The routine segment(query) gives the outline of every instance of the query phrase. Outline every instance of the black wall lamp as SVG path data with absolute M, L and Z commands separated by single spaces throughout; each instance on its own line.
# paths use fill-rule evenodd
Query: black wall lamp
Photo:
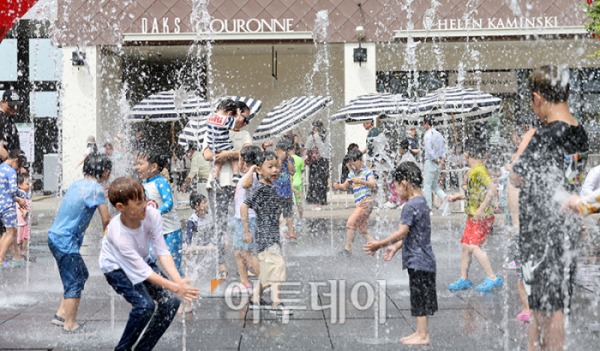
M 357 28 L 356 26 L 356 34 L 358 38 L 359 42 L 359 47 L 354 49 L 354 62 L 359 62 L 360 67 L 362 62 L 367 62 L 367 49 L 361 47 L 361 42 L 364 37 L 364 29 L 362 26 L 358 26 Z
M 75 66 L 84 66 L 85 64 L 85 60 L 86 56 L 85 52 L 80 51 L 79 47 L 77 45 L 77 50 L 72 52 L 72 65 Z

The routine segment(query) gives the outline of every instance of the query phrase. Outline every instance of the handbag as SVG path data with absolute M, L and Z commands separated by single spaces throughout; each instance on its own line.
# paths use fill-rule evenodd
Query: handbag
M 313 141 L 315 142 L 315 146 L 310 150 L 305 161 L 306 164 L 309 165 L 313 164 L 319 161 L 321 158 L 319 150 L 316 146 L 316 142 L 314 134 L 313 135 Z
M 531 284 L 533 284 L 537 281 L 536 276 L 536 272 L 539 267 L 545 260 L 547 255 L 548 249 L 548 244 L 546 244 L 544 255 L 542 257 L 537 263 L 534 261 L 522 262 L 522 269 L 523 281 L 526 292 L 529 297 L 531 294 Z

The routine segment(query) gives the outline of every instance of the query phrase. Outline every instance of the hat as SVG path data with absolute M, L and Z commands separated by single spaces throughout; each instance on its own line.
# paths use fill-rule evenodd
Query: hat
M 21 106 L 23 102 L 20 96 L 17 92 L 17 91 L 13 89 L 8 89 L 10 90 L 6 90 L 3 94 L 2 100 L 7 103 L 12 108 L 16 107 L 17 106 Z
M 93 136 L 88 136 L 86 140 L 86 143 L 89 144 L 95 144 L 96 142 L 95 137 Z

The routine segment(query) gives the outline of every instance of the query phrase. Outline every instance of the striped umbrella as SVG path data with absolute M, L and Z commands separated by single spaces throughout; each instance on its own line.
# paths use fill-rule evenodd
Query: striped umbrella
M 159 122 L 176 121 L 183 117 L 192 118 L 197 118 L 201 116 L 210 114 L 211 107 L 209 102 L 187 92 L 171 90 L 154 94 L 149 96 L 144 99 L 134 107 L 129 115 L 129 121 L 134 122 L 152 121 Z
M 178 142 L 181 145 L 186 145 L 190 143 L 196 143 L 199 145 L 203 143 L 204 137 L 207 127 L 206 123 L 209 115 L 214 112 L 219 103 L 224 99 L 229 99 L 246 103 L 250 109 L 250 115 L 251 117 L 260 111 L 262 105 L 262 101 L 245 97 L 233 96 L 219 98 L 213 101 L 212 107 L 209 111 L 198 118 L 190 120 L 179 135 Z
M 265 140 L 273 136 L 284 133 L 292 129 L 301 122 L 315 115 L 333 102 L 330 96 L 302 96 L 283 101 L 267 114 L 256 130 L 253 137 L 254 140 Z
M 345 121 L 347 123 L 362 123 L 365 121 L 377 118 L 398 118 L 404 116 L 411 102 L 399 94 L 380 93 L 382 94 L 370 94 L 359 96 L 351 101 L 331 117 L 333 122 Z
M 461 122 L 471 123 L 478 122 L 483 122 L 493 117 L 494 113 L 498 112 L 501 106 L 501 99 L 476 89 L 447 88 L 443 88 L 424 96 L 416 103 L 411 104 L 406 116 L 405 121 L 409 124 L 422 124 L 423 117 L 428 116 L 434 117 L 434 125 L 441 125 L 448 122 L 448 116 L 452 117 L 452 123 Z

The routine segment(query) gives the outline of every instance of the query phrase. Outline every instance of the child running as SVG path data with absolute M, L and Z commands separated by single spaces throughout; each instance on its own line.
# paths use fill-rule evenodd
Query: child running
M 488 291 L 503 284 L 503 280 L 493 271 L 488 257 L 480 247 L 490 232 L 494 222 L 493 209 L 491 203 L 497 191 L 484 163 L 485 153 L 485 147 L 474 139 L 469 139 L 466 144 L 465 151 L 466 162 L 470 169 L 467 176 L 466 194 L 458 194 L 449 196 L 449 201 L 454 202 L 461 199 L 466 199 L 465 206 L 465 211 L 468 216 L 464 234 L 461 240 L 462 246 L 461 271 L 459 280 L 449 286 L 449 290 L 456 291 L 470 288 L 474 285 L 468 277 L 468 272 L 473 254 L 486 274 L 484 282 L 476 287 L 477 291 Z
M 372 189 L 376 189 L 376 182 L 373 175 L 372 170 L 364 165 L 363 154 L 360 150 L 353 150 L 348 155 L 348 162 L 347 166 L 350 170 L 346 181 L 342 184 L 335 182 L 333 186 L 335 190 L 345 190 L 352 184 L 356 207 L 347 222 L 347 235 L 345 247 L 340 254 L 347 257 L 351 255 L 351 246 L 354 240 L 357 229 L 365 238 L 368 243 L 374 240 L 373 236 L 368 230 L 367 223 L 373 208 L 373 204 Z
M 187 235 L 186 239 L 187 251 L 190 252 L 204 250 L 214 250 L 216 243 L 216 239 L 214 233 L 214 219 L 209 207 L 209 203 L 207 199 L 204 195 L 194 192 L 190 194 L 190 206 L 195 212 L 189 217 L 187 224 Z
M 223 99 L 217 108 L 217 112 L 209 117 L 207 121 L 207 130 L 206 134 L 208 147 L 214 154 L 218 154 L 223 151 L 233 150 L 234 146 L 229 136 L 229 130 L 234 129 L 236 124 L 248 123 L 249 121 L 244 117 L 234 101 L 230 99 Z M 230 159 L 233 175 L 233 183 L 237 183 L 241 179 L 239 161 L 237 158 Z M 214 181 L 218 182 L 220 171 L 224 163 L 215 159 L 214 170 L 215 168 Z
M 429 344 L 428 323 L 428 316 L 434 314 L 438 309 L 436 287 L 436 261 L 431 244 L 431 230 L 430 211 L 421 189 L 423 178 L 420 170 L 415 162 L 404 162 L 397 167 L 394 174 L 395 186 L 400 196 L 406 203 L 403 207 L 400 218 L 399 229 L 386 239 L 379 241 L 372 241 L 366 244 L 364 249 L 368 254 L 372 255 L 379 249 L 393 243 L 385 251 L 382 259 L 389 261 L 401 247 L 402 249 L 402 269 L 408 269 L 411 309 L 411 314 L 416 317 L 417 329 L 415 333 L 399 340 L 404 344 Z
M 108 195 L 110 202 L 120 213 L 109 223 L 104 236 L 99 261 L 100 268 L 110 286 L 132 306 L 125 329 L 115 350 L 132 350 L 137 341 L 136 350 L 152 350 L 172 322 L 182 299 L 189 302 L 198 298 L 199 290 L 190 286 L 188 279 L 182 279 L 178 272 L 163 236 L 161 212 L 147 205 L 144 189 L 141 183 L 133 178 L 122 177 L 116 179 L 109 188 Z M 150 242 L 153 251 L 171 279 L 167 279 L 150 254 Z
M 263 289 L 271 286 L 272 307 L 270 310 L 272 314 L 282 315 L 286 313 L 292 314 L 293 310 L 283 304 L 280 299 L 280 293 L 281 283 L 286 281 L 286 270 L 285 263 L 281 254 L 279 224 L 279 218 L 282 212 L 278 195 L 273 182 L 279 178 L 280 164 L 276 155 L 268 151 L 260 154 L 257 160 L 257 171 L 260 177 L 260 181 L 241 206 L 240 211 L 244 232 L 244 242 L 251 245 L 254 241 L 250 227 L 249 210 L 253 209 L 256 213 L 257 218 L 256 241 L 260 273 L 257 289 L 250 302 L 250 308 L 259 308 L 267 303 L 261 297 Z
M 151 149 L 146 151 L 141 151 L 138 157 L 137 168 L 139 176 L 142 180 L 149 206 L 158 209 L 162 215 L 163 219 L 163 223 L 162 228 L 165 239 L 180 275 L 184 275 L 181 270 L 182 249 L 183 243 L 181 223 L 174 209 L 173 198 L 170 185 L 166 179 L 160 174 L 169 162 L 169 158 L 158 149 Z
M 241 161 L 241 171 L 246 172 L 241 181 L 237 185 L 234 198 L 235 210 L 235 214 L 233 221 L 235 230 L 233 240 L 234 252 L 240 278 L 240 286 L 238 291 L 242 294 L 252 294 L 252 288 L 248 276 L 249 269 L 257 276 L 259 276 L 259 261 L 252 255 L 252 250 L 255 249 L 257 220 L 255 211 L 251 209 L 248 210 L 248 218 L 250 230 L 253 238 L 253 242 L 249 244 L 244 243 L 244 230 L 241 218 L 241 207 L 244 202 L 253 189 L 257 187 L 259 183 L 256 164 L 258 158 L 261 153 L 261 148 L 254 146 L 246 146 L 240 151 Z
M 15 202 L 21 206 L 26 208 L 27 204 L 23 199 L 27 195 L 17 188 L 17 176 L 16 169 L 18 169 L 26 164 L 26 160 L 21 150 L 12 150 L 5 161 L 0 166 L 0 218 L 5 229 L 0 242 L 0 269 L 6 269 L 19 266 L 22 258 L 16 245 L 17 227 L 17 219 L 16 206 Z M 9 249 L 13 244 L 15 249 L 13 252 L 18 256 L 13 258 L 17 262 L 10 263 L 6 262 L 6 255 Z
M 24 209 L 16 203 L 16 209 L 18 221 L 17 240 L 18 248 L 22 254 L 24 253 L 28 256 L 28 260 L 30 260 L 28 253 L 28 242 L 29 238 L 28 225 L 29 212 L 31 209 L 31 200 L 25 200 L 27 205 Z M 26 194 L 28 194 L 30 189 L 30 184 L 29 175 L 26 173 L 18 174 L 17 181 L 18 188 Z M 18 263 L 24 264 L 24 260 L 17 262 Z
M 89 274 L 80 252 L 85 232 L 97 207 L 101 217 L 104 228 L 109 224 L 110 217 L 105 200 L 103 187 L 98 183 L 105 183 L 109 178 L 113 164 L 106 155 L 93 153 L 86 157 L 83 167 L 84 179 L 76 181 L 68 188 L 53 224 L 48 233 L 48 245 L 56 261 L 64 289 L 63 297 L 59 308 L 52 321 L 53 325 L 62 326 L 64 335 L 82 336 L 96 334 L 94 330 L 76 322 L 77 313 L 82 291 Z
M 273 183 L 279 196 L 280 196 L 279 200 L 283 215 L 284 220 L 287 226 L 288 232 L 285 237 L 288 239 L 295 239 L 293 223 L 293 200 L 292 181 L 291 179 L 295 172 L 294 160 L 289 153 L 294 147 L 292 140 L 288 138 L 283 138 L 277 142 L 275 150 L 280 164 L 280 170 L 279 177 Z

